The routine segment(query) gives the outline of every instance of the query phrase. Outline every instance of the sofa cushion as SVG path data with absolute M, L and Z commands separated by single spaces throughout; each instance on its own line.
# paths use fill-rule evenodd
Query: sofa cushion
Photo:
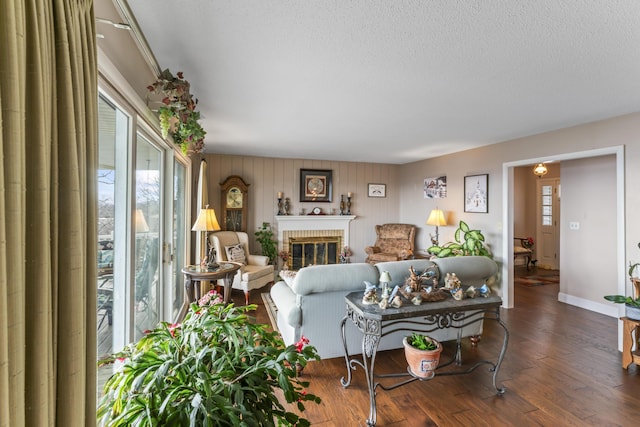
M 345 264 L 318 265 L 301 268 L 298 272 L 291 287 L 294 292 L 299 295 L 306 295 L 314 293 L 318 293 L 338 291 L 355 291 L 360 290 L 364 291 L 365 287 L 363 282 L 367 281 L 376 285 L 378 284 L 379 273 L 375 266 L 367 263 L 349 263 Z
M 244 249 L 242 244 L 238 243 L 238 244 L 230 246 L 225 246 L 225 250 L 228 261 L 235 262 L 242 264 L 246 264 L 246 257 Z
M 498 269 L 496 262 L 488 257 L 482 256 L 460 256 L 462 257 L 438 258 L 434 258 L 433 262 L 439 266 L 441 281 L 445 277 L 447 273 L 455 273 L 458 278 L 464 286 L 468 286 L 472 285 L 476 286 L 484 284 L 485 281 L 496 274 Z
M 410 274 L 410 268 L 413 267 L 417 274 L 421 274 L 426 270 L 433 267 L 434 263 L 426 259 L 416 259 L 412 260 L 406 260 L 386 262 L 374 264 L 380 275 L 384 271 L 388 271 L 391 277 L 392 281 L 389 285 L 392 289 L 395 285 L 403 285 Z

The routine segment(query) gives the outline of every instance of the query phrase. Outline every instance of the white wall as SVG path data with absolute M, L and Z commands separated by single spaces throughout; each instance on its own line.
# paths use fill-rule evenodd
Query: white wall
M 446 210 L 455 221 L 463 219 L 472 227 L 483 231 L 499 263 L 504 263 L 506 258 L 503 248 L 503 164 L 512 162 L 525 161 L 532 163 L 538 159 L 551 159 L 555 156 L 561 157 L 574 153 L 624 145 L 624 179 L 627 183 L 623 205 L 617 207 L 615 199 L 608 199 L 607 206 L 616 209 L 626 209 L 622 214 L 628 218 L 634 218 L 632 207 L 640 202 L 640 168 L 634 167 L 640 160 L 640 113 L 628 115 L 501 143 L 451 155 L 420 161 L 402 166 L 399 177 L 402 205 L 399 218 L 400 222 L 414 223 L 426 228 L 417 236 L 423 242 L 430 229 L 424 225 L 427 213 L 437 205 Z M 610 233 L 607 238 L 591 239 L 578 243 L 578 236 L 561 234 L 567 238 L 561 242 L 571 250 L 571 258 L 580 259 L 581 277 L 588 277 L 592 280 L 608 275 L 615 283 L 585 292 L 565 283 L 567 293 L 578 293 L 571 302 L 583 306 L 585 299 L 591 307 L 608 305 L 602 298 L 614 285 L 620 286 L 620 271 L 624 271 L 627 262 L 602 257 L 602 250 L 617 255 L 617 243 Z M 463 176 L 480 173 L 489 173 L 489 214 L 463 213 Z M 447 199 L 423 199 L 418 189 L 423 178 L 440 174 L 447 175 L 448 195 Z M 636 244 L 640 238 L 640 223 L 632 220 L 622 224 L 622 234 L 627 237 L 622 246 L 632 255 L 626 259 L 640 259 Z M 596 210 L 602 209 L 601 204 L 584 202 L 578 207 L 586 216 L 594 216 Z M 455 226 L 440 227 L 441 241 L 452 240 Z M 611 161 L 597 158 L 590 160 L 604 168 L 610 167 Z M 561 172 L 563 194 L 566 190 L 565 174 Z M 508 286 L 509 277 L 505 277 L 502 286 Z M 610 187 L 608 196 L 616 192 Z M 627 283 L 626 287 L 629 294 L 631 285 Z M 609 183 L 611 170 L 606 175 Z
M 616 185 L 615 156 L 610 155 L 562 162 L 562 189 L 560 231 L 561 247 L 560 262 L 561 278 L 560 287 L 561 299 L 570 302 L 577 298 L 576 305 L 585 305 L 589 301 L 601 303 L 603 295 L 616 294 L 618 285 L 616 274 L 617 264 L 615 247 L 616 225 L 615 216 L 611 216 L 611 208 L 616 206 L 616 194 L 614 190 Z M 579 230 L 570 230 L 569 222 L 578 222 Z M 584 304 L 578 300 L 585 300 Z

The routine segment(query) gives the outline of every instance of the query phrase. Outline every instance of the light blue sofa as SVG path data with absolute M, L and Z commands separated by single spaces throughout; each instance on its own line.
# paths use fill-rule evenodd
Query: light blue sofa
M 409 275 L 411 265 L 419 273 L 436 264 L 439 271 L 439 280 L 443 280 L 447 273 L 455 273 L 465 286 L 470 285 L 479 286 L 485 283 L 494 281 L 498 269 L 496 263 L 487 257 L 469 256 L 429 260 L 423 259 L 383 262 L 373 265 L 365 263 L 359 263 L 311 266 L 300 269 L 292 280 L 278 282 L 271 287 L 270 295 L 277 309 L 276 320 L 278 328 L 286 344 L 296 343 L 303 334 L 317 350 L 322 358 L 340 357 L 344 355 L 339 325 L 345 314 L 345 295 L 355 291 L 364 291 L 364 280 L 378 286 L 378 279 L 382 271 L 388 271 L 393 281 L 390 285 L 403 284 Z M 358 354 L 362 352 L 362 335 L 351 322 L 347 322 L 346 332 L 349 354 Z M 381 339 L 379 350 L 402 348 L 402 338 L 408 332 L 399 331 Z M 441 341 L 456 340 L 458 336 L 458 329 L 442 329 L 429 334 Z M 477 322 L 462 329 L 461 337 L 467 337 L 482 334 L 482 322 Z

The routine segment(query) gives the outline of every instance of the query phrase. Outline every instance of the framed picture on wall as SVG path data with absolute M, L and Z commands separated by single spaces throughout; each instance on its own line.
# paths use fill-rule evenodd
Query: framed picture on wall
M 480 175 L 464 176 L 464 212 L 481 213 L 488 213 L 488 174 L 482 174 Z
M 369 183 L 368 186 L 368 197 L 378 197 L 382 198 L 386 197 L 386 184 L 379 184 Z
M 424 198 L 445 198 L 447 195 L 447 191 L 446 176 L 439 176 L 437 177 L 430 177 L 424 179 L 423 190 Z
M 300 202 L 332 202 L 332 170 L 300 169 Z

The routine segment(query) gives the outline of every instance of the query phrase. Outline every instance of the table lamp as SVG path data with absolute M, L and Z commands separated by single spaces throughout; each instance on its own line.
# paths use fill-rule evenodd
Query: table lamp
M 435 226 L 435 238 L 430 233 L 430 237 L 433 245 L 439 245 L 438 241 L 439 237 L 438 228 L 440 226 L 445 226 L 447 225 L 445 217 L 443 211 L 437 208 L 432 210 L 430 214 L 426 223 L 427 225 L 431 225 Z
M 210 246 L 206 264 L 208 269 L 214 269 L 219 266 L 215 260 L 216 256 L 215 248 L 208 242 L 208 232 L 220 230 L 220 228 L 214 209 L 209 209 L 209 205 L 206 205 L 205 209 L 201 209 L 195 222 L 192 228 L 192 231 L 199 231 L 203 233 L 203 239 L 205 239 L 206 245 Z M 205 258 L 205 245 L 201 243 L 200 254 L 201 266 Z

